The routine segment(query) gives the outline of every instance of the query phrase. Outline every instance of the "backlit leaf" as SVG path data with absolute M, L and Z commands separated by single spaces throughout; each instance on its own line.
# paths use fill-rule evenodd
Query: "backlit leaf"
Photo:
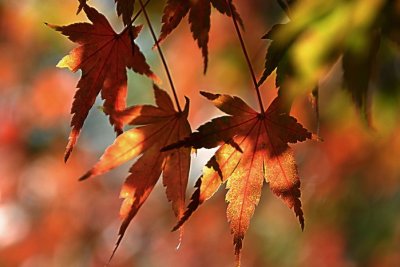
M 232 15 L 226 0 L 198 0 L 194 1 L 182 0 L 167 0 L 163 13 L 162 22 L 161 34 L 158 41 L 160 42 L 166 38 L 179 24 L 184 17 L 189 13 L 189 21 L 192 34 L 202 52 L 204 60 L 204 73 L 206 72 L 208 63 L 208 45 L 210 26 L 211 4 L 221 13 L 230 16 Z M 233 4 L 233 14 L 238 21 L 243 25 L 242 21 Z
M 363 47 L 355 49 L 350 47 L 344 51 L 342 62 L 343 70 L 343 78 L 344 86 L 350 93 L 356 106 L 360 109 L 368 122 L 370 121 L 369 106 L 367 99 L 369 88 L 371 74 L 376 63 L 376 58 L 380 43 L 380 35 L 377 30 L 371 29 L 370 34 L 365 42 Z
M 120 213 L 123 220 L 119 233 L 116 249 L 125 233 L 127 227 L 151 192 L 162 173 L 163 177 L 163 183 L 166 188 L 167 199 L 172 202 L 172 209 L 179 220 L 183 216 L 185 204 L 185 197 L 190 165 L 190 148 L 180 148 L 161 153 L 161 148 L 189 136 L 191 132 L 190 126 L 187 120 L 189 105 L 188 98 L 184 111 L 180 112 L 175 111 L 171 100 L 166 92 L 154 86 L 155 97 L 157 106 L 146 105 L 142 106 L 134 106 L 112 115 L 124 124 L 137 125 L 144 125 L 127 131 L 118 136 L 113 144 L 109 146 L 94 167 L 79 179 L 83 180 L 104 173 L 132 159 L 139 157 L 130 169 L 130 174 L 127 178 L 121 190 L 120 197 L 124 199 Z
M 134 8 L 135 0 L 114 0 L 116 4 L 116 7 L 118 16 L 121 16 L 122 14 L 122 18 L 125 26 L 131 23 L 131 19 L 133 14 Z
M 77 10 L 76 14 L 79 14 L 82 10 L 83 8 L 86 4 L 87 0 L 78 0 L 79 2 L 78 10 Z
M 126 67 L 138 73 L 146 75 L 153 79 L 157 79 L 146 62 L 144 55 L 140 51 L 137 45 L 132 46 L 128 31 L 123 31 L 119 34 L 115 33 L 111 26 L 105 17 L 94 8 L 84 5 L 83 8 L 87 16 L 92 23 L 78 23 L 66 26 L 59 26 L 49 25 L 49 26 L 67 36 L 70 40 L 80 45 L 74 49 L 58 63 L 57 67 L 68 68 L 75 73 L 79 68 L 82 72 L 81 80 L 78 83 L 71 112 L 73 115 L 71 123 L 72 130 L 69 137 L 69 142 L 66 149 L 65 156 L 65 160 L 67 160 L 76 142 L 88 114 L 95 101 L 97 95 L 101 92 L 101 95 L 104 100 L 104 109 L 107 114 L 117 111 L 123 110 L 126 106 L 127 84 L 127 78 Z M 115 126 L 115 130 L 119 135 L 122 131 L 122 122 L 117 118 L 110 117 L 110 123 Z M 135 39 L 141 30 L 141 26 L 131 28 Z
M 282 111 L 279 96 L 274 100 L 264 114 L 258 113 L 248 106 L 244 101 L 237 97 L 201 92 L 204 96 L 210 100 L 221 110 L 231 115 L 217 118 L 201 126 L 187 138 L 162 149 L 166 150 L 180 147 L 209 148 L 221 145 L 214 155 L 203 169 L 203 174 L 196 183 L 196 189 L 187 210 L 174 229 L 178 229 L 204 201 L 211 197 L 225 181 L 228 191 L 226 198 L 228 203 L 227 214 L 232 234 L 234 235 L 235 253 L 239 259 L 243 238 L 249 226 L 254 210 L 260 199 L 263 182 L 265 180 L 274 194 L 281 198 L 295 213 L 299 220 L 302 229 L 304 225 L 304 221 L 300 198 L 300 183 L 292 149 L 287 145 L 313 138 L 313 135 L 293 118 Z

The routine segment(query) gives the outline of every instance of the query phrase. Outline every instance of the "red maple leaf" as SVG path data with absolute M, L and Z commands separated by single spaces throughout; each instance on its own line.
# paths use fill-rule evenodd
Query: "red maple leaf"
M 129 224 L 151 192 L 163 172 L 163 183 L 166 187 L 167 199 L 172 202 L 172 206 L 177 218 L 182 218 L 185 205 L 185 197 L 190 165 L 190 148 L 182 148 L 161 152 L 161 148 L 182 139 L 192 133 L 187 119 L 189 107 L 188 98 L 183 112 L 175 111 L 171 100 L 166 92 L 154 86 L 155 97 L 157 106 L 147 105 L 134 106 L 115 114 L 116 118 L 125 124 L 136 125 L 144 125 L 127 131 L 118 136 L 113 144 L 109 146 L 94 167 L 79 179 L 83 180 L 104 173 L 136 157 L 141 156 L 130 168 L 130 174 L 127 178 L 121 190 L 120 197 L 124 199 L 120 213 L 123 219 L 116 247 L 117 248 Z
M 193 38 L 196 40 L 199 47 L 201 49 L 204 60 L 204 73 L 206 72 L 208 63 L 208 45 L 210 25 L 211 4 L 221 13 L 230 16 L 232 15 L 228 4 L 226 0 L 199 0 L 195 1 L 181 0 L 168 0 L 163 12 L 161 34 L 158 41 L 160 42 L 166 38 L 179 24 L 184 17 L 189 13 L 189 18 L 190 28 L 193 34 Z M 243 25 L 242 21 L 234 6 L 232 4 L 232 12 L 236 19 Z
M 79 14 L 82 10 L 88 0 L 78 0 L 79 4 L 76 14 Z
M 203 174 L 196 183 L 196 189 L 187 210 L 173 230 L 179 229 L 191 215 L 203 202 L 211 197 L 223 183 L 227 182 L 228 192 L 225 199 L 229 202 L 227 209 L 227 216 L 230 223 L 231 232 L 234 236 L 235 252 L 239 263 L 240 252 L 244 235 L 249 226 L 250 220 L 259 201 L 264 180 L 268 183 L 271 190 L 287 204 L 295 213 L 299 220 L 301 227 L 304 228 L 304 220 L 300 198 L 300 183 L 293 153 L 288 144 L 313 138 L 312 134 L 308 131 L 292 117 L 281 112 L 279 96 L 273 101 L 265 113 L 257 113 L 242 100 L 237 97 L 201 92 L 201 94 L 210 100 L 221 110 L 230 115 L 216 118 L 200 127 L 188 137 L 181 141 L 163 148 L 165 150 L 180 147 L 209 148 L 221 145 L 214 155 L 203 169 Z
M 127 81 L 126 67 L 140 74 L 144 74 L 156 80 L 156 77 L 146 62 L 144 55 L 140 52 L 139 48 L 136 44 L 132 49 L 132 44 L 127 29 L 118 34 L 114 31 L 105 16 L 100 13 L 95 9 L 84 4 L 83 9 L 89 19 L 92 23 L 78 23 L 65 26 L 60 26 L 48 25 L 52 28 L 67 36 L 70 40 L 80 45 L 74 49 L 58 63 L 57 67 L 65 67 L 76 73 L 77 70 L 82 70 L 82 75 L 77 87 L 78 89 L 75 95 L 71 111 L 73 115 L 71 123 L 72 128 L 65 154 L 65 160 L 67 160 L 76 142 L 89 111 L 93 105 L 97 96 L 101 91 L 101 95 L 104 100 L 104 109 L 107 114 L 122 110 L 126 107 Z M 115 130 L 118 134 L 122 132 L 122 122 L 117 118 L 110 117 L 110 123 L 115 126 Z M 141 26 L 131 28 L 135 39 L 141 30 Z
M 118 16 L 121 16 L 122 14 L 122 18 L 125 26 L 131 24 L 131 19 L 133 14 L 134 8 L 135 0 L 114 0 L 116 4 L 116 7 Z

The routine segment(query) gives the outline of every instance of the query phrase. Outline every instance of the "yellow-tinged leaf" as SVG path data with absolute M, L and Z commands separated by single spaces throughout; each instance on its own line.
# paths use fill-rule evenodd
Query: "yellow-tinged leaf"
M 162 153 L 161 148 L 169 144 L 174 143 L 183 138 L 190 135 L 191 131 L 190 126 L 187 120 L 189 105 L 188 99 L 183 112 L 176 111 L 168 94 L 154 85 L 155 98 L 157 106 L 145 105 L 131 107 L 122 111 L 112 114 L 113 118 L 117 118 L 124 122 L 133 125 L 144 125 L 125 132 L 117 137 L 114 143 L 108 147 L 98 162 L 93 168 L 80 178 L 81 180 L 104 173 L 130 160 L 140 156 L 130 169 L 130 174 L 127 178 L 121 190 L 120 197 L 124 199 L 120 212 L 123 221 L 119 231 L 119 237 L 113 255 L 120 243 L 129 224 L 148 197 L 162 173 L 168 200 L 172 202 L 172 208 L 179 220 L 183 214 L 185 203 L 185 195 L 190 166 L 190 148 L 178 148 Z
M 264 179 L 269 183 L 271 190 L 291 208 L 299 218 L 300 226 L 304 228 L 304 221 L 300 198 L 300 182 L 292 151 L 288 144 L 315 138 L 297 120 L 284 112 L 280 97 L 275 99 L 264 113 L 257 113 L 242 100 L 237 97 L 202 92 L 202 95 L 209 99 L 221 110 L 231 115 L 217 118 L 201 126 L 187 138 L 163 148 L 165 150 L 182 147 L 207 148 L 222 145 L 203 169 L 203 174 L 197 182 L 195 191 L 192 196 L 191 201 L 184 215 L 173 229 L 179 229 L 184 223 L 199 206 L 216 192 L 222 183 L 227 182 L 228 191 L 226 198 L 228 203 L 227 216 L 234 239 L 235 249 L 238 265 L 240 260 L 240 253 L 244 236 L 249 227 L 250 220 L 254 213 L 255 207 L 259 202 Z

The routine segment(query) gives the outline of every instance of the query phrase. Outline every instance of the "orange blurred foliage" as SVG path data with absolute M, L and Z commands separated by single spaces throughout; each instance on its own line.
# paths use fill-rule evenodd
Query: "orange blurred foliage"
M 43 25 L 43 20 L 60 25 L 87 19 L 81 14 L 75 18 L 77 1 L 62 2 L 51 0 L 41 4 L 37 1 L 0 1 L 0 266 L 8 267 L 65 266 L 103 266 L 111 253 L 118 231 L 119 189 L 127 171 L 115 171 L 104 177 L 81 183 L 76 181 L 98 158 L 105 146 L 112 143 L 114 135 L 105 115 L 94 108 L 88 117 L 87 131 L 67 166 L 61 161 L 69 129 L 70 109 L 79 76 L 55 68 L 56 64 L 72 45 Z M 311 142 L 294 146 L 302 184 L 302 199 L 307 227 L 301 232 L 292 213 L 270 193 L 266 187 L 246 238 L 242 262 L 243 266 L 344 266 L 392 267 L 400 265 L 400 133 L 399 106 L 390 107 L 385 101 L 375 107 L 376 128 L 375 132 L 365 128 L 355 113 L 348 96 L 336 88 L 341 74 L 333 73 L 322 84 L 320 94 L 322 142 Z M 111 265 L 116 267 L 135 266 L 232 266 L 234 255 L 229 227 L 226 222 L 224 188 L 187 222 L 180 250 L 175 250 L 179 237 L 177 233 L 169 233 L 175 221 L 163 192 L 159 184 L 126 233 L 126 238 Z M 230 20 L 217 12 L 213 12 L 211 18 L 208 73 L 203 77 L 201 53 L 193 41 L 188 25 L 180 25 L 162 45 L 182 103 L 184 95 L 192 99 L 189 120 L 194 128 L 220 113 L 198 94 L 200 90 L 238 95 L 255 107 L 255 97 L 245 63 Z M 256 72 L 261 73 L 267 43 L 259 39 L 282 14 L 275 1 L 241 0 L 236 5 L 245 23 L 246 29 L 244 35 Z M 156 73 L 162 78 L 166 89 L 167 82 L 155 51 L 148 47 L 148 30 L 145 26 L 138 42 Z M 306 100 L 298 100 L 294 106 L 294 116 L 309 129 L 316 131 L 314 113 Z M 273 77 L 261 87 L 266 106 L 277 95 Z M 112 21 L 118 24 L 114 10 L 114 1 L 93 1 Z M 194 155 L 191 178 L 197 178 L 207 157 Z M 143 87 L 134 93 L 152 96 L 150 83 L 128 78 Z M 159 23 L 162 4 L 152 7 L 155 24 Z M 189 182 L 188 197 L 192 192 L 194 179 Z M 278 15 L 267 17 L 270 12 Z

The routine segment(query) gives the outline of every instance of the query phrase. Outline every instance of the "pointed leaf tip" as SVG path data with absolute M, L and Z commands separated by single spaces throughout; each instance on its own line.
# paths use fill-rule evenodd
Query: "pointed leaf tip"
M 197 188 L 195 192 L 193 194 L 191 198 L 191 201 L 183 215 L 184 216 L 181 216 L 176 224 L 171 231 L 173 232 L 182 228 L 186 221 L 190 218 L 193 213 L 198 207 L 201 203 L 200 198 L 200 193 L 201 179 L 199 179 L 196 183 L 195 187 Z
M 242 239 L 236 240 L 236 238 L 234 242 L 235 246 L 235 265 L 236 267 L 240 267 L 241 265 L 241 253 L 242 243 Z
M 183 97 L 185 98 L 185 103 L 184 110 L 182 111 L 185 116 L 188 117 L 189 113 L 190 104 L 190 100 L 187 96 Z
M 64 154 L 64 163 L 67 163 L 68 160 L 72 151 L 72 148 L 67 148 Z
M 92 171 L 89 171 L 86 173 L 78 179 L 78 181 L 82 181 L 87 179 L 91 177 L 92 175 Z
M 304 231 L 305 223 L 304 215 L 302 210 L 301 206 L 299 207 L 294 207 L 296 216 L 297 216 L 300 224 L 301 230 Z
M 204 91 L 200 91 L 200 94 L 210 100 L 214 100 L 218 98 L 221 95 L 219 94 L 215 94 Z
M 68 144 L 65 151 L 64 156 L 64 163 L 68 163 L 67 162 L 71 154 L 76 141 L 72 144 L 70 141 Z
M 106 265 L 107 266 L 109 266 L 116 252 L 119 247 L 121 241 L 123 237 L 123 234 L 119 234 L 115 245 L 112 252 Z
M 68 160 L 70 156 L 75 145 L 76 145 L 77 139 L 79 135 L 79 130 L 73 128 L 70 133 L 68 143 L 66 147 L 66 149 L 64 155 L 64 162 L 66 163 Z
M 86 4 L 87 0 L 78 0 L 79 2 L 79 4 L 76 14 L 77 16 L 81 11 L 87 4 L 87 2 Z
M 56 27 L 58 26 L 45 22 L 44 23 L 46 26 L 51 28 L 52 29 L 56 30 Z

